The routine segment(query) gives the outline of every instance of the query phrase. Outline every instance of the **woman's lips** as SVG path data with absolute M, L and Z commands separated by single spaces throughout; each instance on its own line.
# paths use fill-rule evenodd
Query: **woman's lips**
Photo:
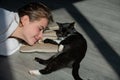
M 34 37 L 34 38 L 36 42 L 41 38 L 36 37 Z
M 34 42 L 37 42 L 38 40 L 35 36 L 34 38 Z

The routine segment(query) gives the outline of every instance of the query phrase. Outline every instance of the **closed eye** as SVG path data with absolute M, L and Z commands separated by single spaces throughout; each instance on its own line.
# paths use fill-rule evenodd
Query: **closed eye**
M 43 29 L 39 28 L 39 31 L 43 31 Z
M 45 29 L 43 26 L 39 26 L 39 29 L 40 31 L 44 31 Z

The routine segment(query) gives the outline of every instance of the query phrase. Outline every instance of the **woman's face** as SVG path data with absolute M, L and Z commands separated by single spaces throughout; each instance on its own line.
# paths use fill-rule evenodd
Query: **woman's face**
M 42 39 L 43 35 L 43 31 L 46 27 L 48 24 L 48 19 L 44 18 L 42 18 L 38 21 L 29 22 L 31 21 L 29 21 L 25 23 L 24 22 L 23 29 L 23 34 L 22 32 L 24 39 L 24 41 L 28 43 L 29 45 L 33 45 L 35 43 L 40 39 Z

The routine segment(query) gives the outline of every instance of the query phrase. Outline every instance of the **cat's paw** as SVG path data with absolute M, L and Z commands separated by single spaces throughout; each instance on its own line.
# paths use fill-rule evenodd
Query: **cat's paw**
M 40 75 L 42 74 L 38 71 L 40 70 L 30 70 L 27 72 L 31 75 Z
M 64 46 L 65 45 L 60 45 L 58 51 L 61 52 L 63 50 Z

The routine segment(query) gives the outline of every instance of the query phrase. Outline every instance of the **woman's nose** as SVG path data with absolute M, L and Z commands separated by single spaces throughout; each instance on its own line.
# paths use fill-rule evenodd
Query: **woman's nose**
M 43 32 L 40 32 L 38 38 L 41 39 L 43 38 Z

